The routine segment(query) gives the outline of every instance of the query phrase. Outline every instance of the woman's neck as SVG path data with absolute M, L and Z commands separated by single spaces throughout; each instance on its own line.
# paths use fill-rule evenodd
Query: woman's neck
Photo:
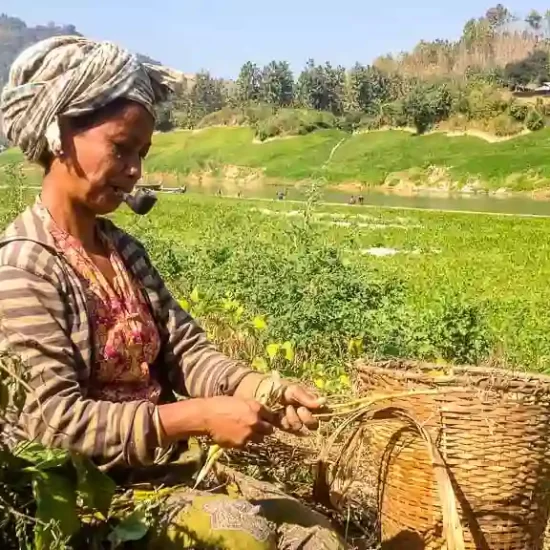
M 59 185 L 56 185 L 46 176 L 43 183 L 41 195 L 42 202 L 49 212 L 56 224 L 62 229 L 80 241 L 86 250 L 93 251 L 97 248 L 96 221 L 95 215 L 88 210 L 81 207 L 70 197 L 60 191 Z

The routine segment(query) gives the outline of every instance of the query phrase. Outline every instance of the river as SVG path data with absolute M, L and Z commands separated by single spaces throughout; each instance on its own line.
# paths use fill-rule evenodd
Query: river
M 364 206 L 373 206 L 408 209 L 420 209 L 446 211 L 500 214 L 524 216 L 539 216 L 550 217 L 550 200 L 537 200 L 524 196 L 516 195 L 500 196 L 481 194 L 458 194 L 448 195 L 440 193 L 403 195 L 394 193 L 386 193 L 378 191 L 363 192 Z M 241 189 L 241 199 L 270 199 L 277 200 L 277 193 L 284 190 L 270 186 L 251 189 Z M 329 189 L 323 189 L 320 193 L 319 202 L 339 204 L 349 204 L 352 193 Z M 287 188 L 284 200 L 291 201 L 305 201 L 307 197 L 306 191 L 294 188 Z M 188 188 L 188 192 L 213 195 L 217 192 L 215 188 L 209 187 L 192 186 Z M 222 189 L 221 196 L 236 197 L 236 192 Z M 361 206 L 356 203 L 357 208 Z

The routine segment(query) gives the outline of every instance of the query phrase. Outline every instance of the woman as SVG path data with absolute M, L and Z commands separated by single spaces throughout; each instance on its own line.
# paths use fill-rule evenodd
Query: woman
M 311 411 L 323 403 L 303 386 L 285 383 L 281 397 L 284 414 L 278 418 L 256 400 L 272 381 L 218 353 L 191 317 L 176 304 L 140 243 L 101 216 L 115 211 L 140 178 L 142 159 L 148 154 L 155 122 L 153 106 L 169 96 L 168 75 L 159 67 L 141 64 L 134 56 L 110 43 L 97 43 L 78 37 L 58 37 L 39 42 L 21 54 L 12 66 L 9 81 L 2 94 L 2 114 L 8 140 L 20 147 L 28 160 L 41 164 L 45 172 L 40 198 L 6 230 L 0 251 L 0 342 L 3 348 L 19 355 L 29 370 L 31 392 L 12 434 L 12 440 L 31 439 L 49 445 L 81 451 L 114 476 L 125 480 L 155 476 L 163 465 L 185 461 L 186 442 L 193 436 L 207 436 L 224 447 L 238 447 L 272 433 L 274 425 L 290 431 L 316 427 Z M 274 498 L 257 498 L 254 506 L 245 500 L 181 490 L 171 494 L 169 524 L 150 541 L 166 548 L 169 539 L 179 548 L 211 543 L 220 548 L 340 548 L 344 546 L 319 517 L 292 501 L 294 520 L 284 516 L 283 498 L 274 490 L 263 488 Z M 176 402 L 173 391 L 193 398 Z

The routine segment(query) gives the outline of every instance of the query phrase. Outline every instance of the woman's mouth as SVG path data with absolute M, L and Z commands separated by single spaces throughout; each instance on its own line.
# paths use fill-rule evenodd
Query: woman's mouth
M 119 198 L 123 199 L 125 195 L 131 192 L 132 191 L 126 191 L 123 187 L 116 185 L 112 184 L 108 186 L 110 187 L 110 188 Z

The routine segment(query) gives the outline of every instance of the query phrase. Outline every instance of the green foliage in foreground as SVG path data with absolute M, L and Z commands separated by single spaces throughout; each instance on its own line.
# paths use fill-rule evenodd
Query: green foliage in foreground
M 300 210 L 293 204 L 215 199 L 202 196 L 163 196 L 150 216 L 138 219 L 123 208 L 114 217 L 144 241 L 154 260 L 179 299 L 190 300 L 194 290 L 200 295 L 201 318 L 227 319 L 229 311 L 238 310 L 243 323 L 261 316 L 267 324 L 259 338 L 260 349 L 272 343 L 292 343 L 293 361 L 284 367 L 298 375 L 317 376 L 321 365 L 326 377 L 341 376 L 344 363 L 358 353 L 474 363 L 490 358 L 539 371 L 550 370 L 550 316 L 548 312 L 550 265 L 549 219 L 345 207 L 322 207 L 313 201 Z M 5 221 L 24 199 L 14 190 L 12 200 L 4 202 L 0 214 Z M 370 255 L 373 248 L 389 249 L 390 255 L 379 257 Z M 240 357 L 252 360 L 259 354 L 251 353 Z
M 215 199 L 196 196 L 163 196 L 149 217 L 139 219 L 122 208 L 114 218 L 146 243 L 151 256 L 181 302 L 196 315 L 227 350 L 263 369 L 274 365 L 284 372 L 311 379 L 321 388 L 340 392 L 349 385 L 347 362 L 360 354 L 417 358 L 435 361 L 474 363 L 489 360 L 542 372 L 550 371 L 549 330 L 550 220 L 348 207 L 320 207 L 315 195 L 299 210 L 292 204 Z M 70 541 L 73 547 L 99 548 L 104 541 L 116 544 L 142 538 L 154 524 L 156 499 L 135 505 L 114 492 L 114 484 L 78 454 L 46 450 L 27 444 L 13 454 L 0 445 L 0 547 L 5 548 L 66 548 Z M 12 376 L 21 374 L 7 358 L 0 358 L 0 421 L 8 407 L 6 385 L 16 386 L 14 406 L 20 409 L 22 392 Z M 31 199 L 20 190 L 17 173 L 0 208 L 2 225 Z M 396 254 L 378 257 L 368 254 L 373 250 L 391 249 Z
M 498 143 L 490 143 L 474 137 L 448 137 L 442 134 L 416 136 L 400 131 L 377 132 L 355 135 L 336 130 L 322 130 L 312 134 L 259 144 L 253 142 L 253 131 L 246 128 L 211 128 L 195 132 L 178 132 L 156 136 L 154 146 L 146 162 L 146 171 L 153 172 L 191 174 L 208 170 L 214 174 L 229 165 L 245 167 L 260 171 L 267 177 L 296 181 L 312 179 L 334 184 L 342 182 L 359 182 L 373 186 L 382 184 L 389 175 L 406 171 L 417 171 L 416 182 L 428 186 L 427 171 L 431 166 L 446 167 L 450 180 L 460 185 L 474 180 L 490 190 L 504 186 L 512 190 L 528 190 L 546 186 L 550 173 L 549 157 L 550 153 L 550 129 Z
M 540 371 L 550 369 L 550 317 L 547 306 L 550 297 L 547 282 L 550 271 L 549 220 L 535 219 L 337 207 L 318 207 L 305 217 L 290 204 L 224 200 L 191 196 L 163 198 L 152 216 L 141 220 L 121 211 L 118 218 L 145 241 L 153 258 L 178 296 L 189 297 L 194 289 L 222 316 L 224 308 L 214 307 L 225 299 L 236 300 L 243 308 L 245 316 L 265 316 L 267 327 L 265 342 L 291 341 L 296 348 L 296 360 L 288 368 L 296 375 L 317 376 L 322 364 L 328 377 L 341 374 L 342 364 L 354 356 L 353 342 L 361 341 L 361 351 L 368 354 L 473 363 L 491 359 Z M 370 248 L 394 248 L 398 253 L 382 257 L 370 256 Z

